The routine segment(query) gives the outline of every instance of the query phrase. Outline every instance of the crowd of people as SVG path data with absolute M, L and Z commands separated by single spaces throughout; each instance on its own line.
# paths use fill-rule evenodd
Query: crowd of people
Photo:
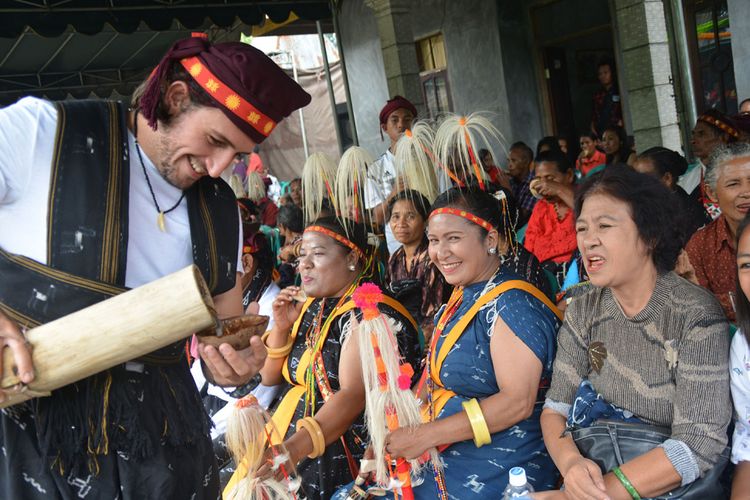
M 749 445 L 747 344 L 742 327 L 740 227 L 750 207 L 750 154 L 746 116 L 728 117 L 714 110 L 699 117 L 692 143 L 697 161 L 692 165 L 679 153 L 659 146 L 636 154 L 621 126 L 604 125 L 601 139 L 593 130 L 581 133 L 579 152 L 564 140 L 545 136 L 534 149 L 519 141 L 508 147 L 506 168 L 498 167 L 489 148 L 477 149 L 479 173 L 455 145 L 451 154 L 441 157 L 438 137 L 426 145 L 440 194 L 435 198 L 409 181 L 404 169 L 419 169 L 396 152 L 408 130 L 419 127 L 415 108 L 401 96 L 386 103 L 379 119 L 391 146 L 363 172 L 361 215 L 344 202 L 349 218 L 336 218 L 336 203 L 322 199 L 322 219 L 303 221 L 304 182 L 294 178 L 281 196 L 278 228 L 259 226 L 258 208 L 251 213 L 250 235 L 265 234 L 270 242 L 282 235 L 273 269 L 294 268 L 271 307 L 260 308 L 275 321 L 266 343 L 269 353 L 257 394 L 276 416 L 287 399 L 296 405 L 280 428 L 309 498 L 347 497 L 367 446 L 363 386 L 356 369 L 358 350 L 346 347 L 351 318 L 327 324 L 325 318 L 336 318 L 358 283 L 377 281 L 395 304 L 382 305 L 383 313 L 405 326 L 398 342 L 403 360 L 427 377 L 413 389 L 432 410 L 421 427 L 390 432 L 386 449 L 394 456 L 417 459 L 433 448 L 441 449 L 441 475 L 426 474 L 412 491 L 415 497 L 485 498 L 502 494 L 510 467 L 522 465 L 541 498 L 604 498 L 657 497 L 670 491 L 696 498 L 741 498 L 747 491 Z M 610 421 L 664 431 L 663 440 L 619 463 L 587 453 L 584 432 Z M 318 346 L 331 394 L 319 387 L 305 389 L 305 364 L 316 355 L 309 338 L 319 321 L 324 325 L 325 341 Z M 315 459 L 307 458 L 315 439 L 291 431 L 290 422 L 314 414 L 328 445 Z M 438 136 L 451 120 L 463 121 L 471 150 L 479 127 L 471 118 L 448 117 L 433 126 Z M 477 400 L 488 434 L 481 448 L 467 403 Z M 267 402 L 267 385 L 281 392 L 281 403 Z M 737 421 L 731 422 L 730 367 Z M 262 191 L 241 205 L 253 205 L 268 195 Z M 699 179 L 691 189 L 689 173 L 697 170 Z M 733 431 L 733 467 L 727 467 Z M 294 302 L 301 290 L 309 302 Z M 313 404 L 301 396 L 311 389 Z M 730 341 L 733 364 L 728 366 Z
M 249 494 L 315 499 L 366 498 L 389 490 L 407 498 L 501 498 L 513 467 L 523 467 L 537 499 L 750 498 L 750 230 L 750 111 L 731 117 L 713 109 L 700 116 L 693 130 L 691 165 L 682 154 L 659 146 L 638 152 L 624 131 L 611 63 L 602 64 L 591 126 L 578 139 L 543 137 L 535 147 L 514 141 L 497 166 L 499 135 L 482 113 L 420 121 L 415 105 L 399 95 L 385 103 L 378 119 L 388 147 L 375 161 L 360 147 L 346 151 L 338 165 L 318 154 L 307 160 L 299 178 L 279 182 L 259 161 L 256 148 L 282 119 L 311 98 L 261 53 L 244 44 L 215 44 L 196 38 L 177 42 L 136 95 L 130 109 L 85 102 L 80 107 L 27 99 L 0 111 L 0 133 L 7 153 L 0 162 L 0 274 L 21 278 L 0 284 L 0 341 L 12 350 L 22 386 L 34 382 L 31 352 L 21 330 L 67 314 L 65 298 L 83 305 L 85 288 L 104 283 L 125 289 L 139 286 L 194 262 L 205 276 L 221 319 L 246 314 L 269 316 L 268 330 L 243 349 L 205 344 L 198 337 L 52 392 L 52 396 L 1 410 L 0 496 L 4 498 L 153 498 L 231 498 Z M 421 424 L 398 426 L 398 415 L 386 412 L 387 429 L 377 428 L 365 411 L 378 398 L 405 393 L 421 415 Z M 237 427 L 238 409 L 256 408 L 269 415 L 242 455 L 227 449 L 229 430 Z M 364 327 L 378 317 L 392 342 L 374 347 L 379 388 L 370 386 L 362 351 L 377 337 Z M 75 149 L 76 133 L 97 144 L 87 153 L 117 175 L 94 176 L 80 191 L 64 182 L 97 166 Z M 378 483 L 373 462 L 385 454 L 391 481 Z M 52 284 L 62 290 L 43 308 L 33 299 Z M 397 382 L 388 384 L 388 355 L 396 356 Z M 357 294 L 377 288 L 374 312 Z M 133 155 L 105 155 L 124 143 Z M 413 474 L 403 475 L 403 464 L 419 464 Z M 266 455 L 250 458 L 258 442 Z M 110 193 L 104 202 L 92 193 Z

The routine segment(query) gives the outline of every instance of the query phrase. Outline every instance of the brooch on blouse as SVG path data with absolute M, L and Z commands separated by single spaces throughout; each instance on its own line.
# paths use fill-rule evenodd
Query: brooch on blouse
M 664 343 L 664 357 L 667 362 L 669 370 L 674 370 L 678 363 L 678 352 L 675 346 L 677 342 L 674 338 Z
M 602 367 L 607 356 L 607 352 L 606 348 L 603 343 L 599 341 L 595 341 L 590 344 L 588 348 L 588 355 L 590 364 L 596 372 L 598 375 Z

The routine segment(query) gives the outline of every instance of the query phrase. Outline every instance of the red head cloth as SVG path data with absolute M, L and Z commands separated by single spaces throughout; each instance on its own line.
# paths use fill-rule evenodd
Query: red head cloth
M 736 141 L 740 135 L 735 123 L 726 115 L 720 111 L 715 109 L 709 109 L 698 117 L 697 121 L 706 123 L 716 129 L 721 133 L 727 134 L 730 138 L 730 142 Z
M 175 42 L 152 74 L 139 104 L 139 110 L 155 130 L 157 125 L 156 111 L 167 74 L 173 63 L 180 63 L 193 78 L 216 103 L 218 108 L 239 128 L 256 143 L 262 142 L 282 119 L 311 101 L 311 96 L 261 51 L 247 44 L 236 42 L 212 44 L 205 38 L 195 37 Z
M 394 112 L 395 110 L 403 108 L 408 110 L 412 113 L 413 117 L 417 117 L 417 109 L 410 101 L 403 97 L 398 95 L 387 101 L 386 105 L 382 109 L 379 116 L 380 123 L 381 125 L 386 123 L 390 114 Z

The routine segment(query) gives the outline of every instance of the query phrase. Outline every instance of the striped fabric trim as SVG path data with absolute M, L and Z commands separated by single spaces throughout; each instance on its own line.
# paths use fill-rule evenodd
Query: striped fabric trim
M 240 96 L 214 74 L 196 57 L 181 59 L 180 62 L 202 88 L 218 102 L 252 127 L 266 138 L 273 130 L 277 123 L 249 102 Z

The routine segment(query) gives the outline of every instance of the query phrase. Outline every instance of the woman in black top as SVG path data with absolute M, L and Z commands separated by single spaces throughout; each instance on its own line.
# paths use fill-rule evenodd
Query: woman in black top
M 705 210 L 702 203 L 696 198 L 691 197 L 677 182 L 680 176 L 684 175 L 688 167 L 687 162 L 683 156 L 678 153 L 663 147 L 652 147 L 639 155 L 633 167 L 636 171 L 657 177 L 672 191 L 679 201 L 681 214 L 683 219 L 682 224 L 685 231 L 685 244 L 698 229 L 712 220 Z

